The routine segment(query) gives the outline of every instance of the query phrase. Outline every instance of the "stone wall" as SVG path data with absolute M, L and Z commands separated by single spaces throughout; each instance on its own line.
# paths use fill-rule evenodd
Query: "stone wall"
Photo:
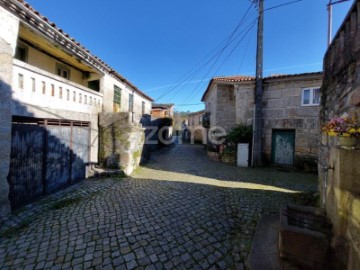
M 99 156 L 99 163 L 103 166 L 108 168 L 121 169 L 129 176 L 139 164 L 141 160 L 145 137 L 144 130 L 140 124 L 133 124 L 130 113 L 101 113 L 99 119 L 99 139 L 100 143 Z
M 311 170 L 316 170 L 319 142 L 318 138 L 319 130 L 319 106 L 301 106 L 302 89 L 313 87 L 320 87 L 322 82 L 322 74 L 318 73 L 312 74 L 308 74 L 275 78 L 264 78 L 263 106 L 263 145 L 265 161 L 269 163 L 271 161 L 272 133 L 273 129 L 286 129 L 295 130 L 295 155 L 294 166 L 301 168 L 305 168 Z M 245 82 L 237 83 L 235 87 L 236 91 L 236 123 L 250 125 L 253 123 L 254 102 L 254 90 L 255 84 L 252 80 L 251 82 Z
M 337 261 L 341 265 L 347 265 L 346 269 L 360 269 L 360 189 L 359 185 L 360 173 L 360 147 L 346 148 L 339 146 L 336 137 L 329 137 L 322 133 L 319 161 L 319 190 L 328 215 L 333 224 L 334 237 L 332 243 Z M 326 53 L 324 60 L 324 78 L 321 90 L 322 96 L 320 118 L 321 125 L 334 117 L 340 116 L 344 113 L 360 116 L 360 0 L 356 0 L 354 4 Z
M 207 135 L 206 130 L 202 125 L 202 118 L 204 114 L 205 111 L 198 111 L 200 112 L 195 112 L 188 115 L 188 129 L 190 133 L 190 142 L 193 143 L 201 143 L 206 144 L 207 140 Z
M 302 88 L 320 87 L 322 82 L 322 74 L 309 75 L 292 77 L 280 79 L 269 79 L 264 81 L 263 104 L 263 113 L 264 123 L 263 127 L 264 151 L 265 158 L 269 162 L 271 158 L 272 133 L 273 129 L 286 129 L 295 130 L 295 152 L 294 167 L 303 168 L 307 170 L 316 170 L 317 164 L 319 145 L 319 106 L 301 106 Z
M 251 82 L 246 82 L 239 84 L 235 85 L 236 91 L 236 124 L 252 125 L 253 123 L 254 102 L 254 92 L 255 84 L 252 80 Z
M 18 20 L 0 7 L 0 20 L 2 23 L 0 34 L 0 221 L 10 213 L 10 203 L 8 199 L 9 189 L 7 178 L 9 168 L 10 158 L 11 127 L 11 92 L 12 70 L 12 61 L 15 50 L 18 27 Z
M 205 110 L 206 112 L 210 113 L 210 126 L 215 126 L 217 121 L 216 117 L 217 113 L 217 85 L 213 86 L 212 86 L 209 92 L 206 97 Z
M 236 97 L 235 92 L 234 85 L 230 84 L 224 85 L 218 83 L 217 90 L 217 98 L 216 117 L 216 121 L 215 125 L 223 128 L 228 131 L 235 125 L 236 113 L 235 105 L 236 101 Z M 213 127 L 212 123 L 211 124 Z

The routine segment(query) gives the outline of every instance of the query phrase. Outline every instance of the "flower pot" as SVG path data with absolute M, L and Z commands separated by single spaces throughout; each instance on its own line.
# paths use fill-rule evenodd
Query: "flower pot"
M 349 137 L 339 136 L 339 145 L 342 146 L 348 147 L 352 147 L 356 146 L 358 141 L 356 137 Z

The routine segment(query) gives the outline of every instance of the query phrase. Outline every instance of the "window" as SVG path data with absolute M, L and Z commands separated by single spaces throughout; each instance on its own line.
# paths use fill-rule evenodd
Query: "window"
M 77 92 L 73 91 L 73 102 L 76 102 L 76 93 Z
M 121 103 L 121 88 L 117 87 L 119 86 L 114 85 L 114 89 L 113 106 L 113 110 L 114 112 L 118 112 L 120 111 Z
M 58 63 L 56 65 L 56 74 L 61 77 L 68 79 L 70 79 L 70 68 L 69 68 L 66 66 L 62 64 Z
M 59 97 L 61 100 L 63 96 L 62 87 L 59 87 Z
M 16 48 L 15 57 L 17 59 L 24 62 L 27 62 L 28 54 L 28 48 L 25 46 L 21 44 L 18 44 Z
M 68 88 L 66 91 L 66 100 L 68 100 L 69 102 L 70 98 L 70 91 Z
M 307 88 L 302 90 L 302 106 L 310 106 L 319 105 L 320 103 L 320 88 L 318 87 L 314 88 Z
M 82 103 L 82 95 L 83 94 L 79 93 L 79 103 Z
M 55 94 L 55 88 L 54 84 L 51 84 L 51 96 L 53 96 L 54 98 Z
M 133 112 L 133 103 L 134 99 L 133 94 L 129 94 L 129 112 Z
M 43 80 L 42 83 L 42 94 L 46 94 L 46 84 Z
M 23 74 L 20 74 L 19 72 L 18 77 L 18 85 L 19 89 L 24 89 L 24 78 Z
M 146 102 L 142 101 L 142 113 L 144 116 L 145 112 L 145 103 Z
M 93 89 L 91 90 L 98 91 L 99 93 L 100 87 L 100 80 L 94 80 L 92 81 L 88 81 L 88 88 Z
M 92 97 L 89 97 L 89 105 L 92 105 Z
M 87 95 L 84 95 L 84 104 L 87 104 Z
M 32 86 L 32 91 L 35 92 L 36 90 L 36 82 L 35 78 L 31 78 Z

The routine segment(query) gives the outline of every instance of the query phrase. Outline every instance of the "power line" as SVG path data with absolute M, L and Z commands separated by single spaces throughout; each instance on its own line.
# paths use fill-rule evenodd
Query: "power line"
M 193 78 L 196 74 L 198 72 L 204 67 L 208 65 L 216 58 L 218 59 L 219 57 L 223 52 L 234 40 L 234 36 L 238 30 L 243 24 L 246 19 L 248 14 L 250 10 L 253 5 L 250 5 L 241 19 L 235 28 L 229 36 L 229 37 L 225 39 L 214 49 L 208 54 L 199 61 L 197 65 L 196 65 L 186 73 L 177 80 L 175 84 L 164 91 L 157 100 L 157 101 L 174 91 L 179 85 L 181 85 L 184 80 L 191 78 Z M 207 57 L 210 57 L 210 59 L 204 63 L 203 63 Z M 222 49 L 217 50 L 220 46 L 221 48 Z
M 296 1 L 291 1 L 291 2 L 280 4 L 276 6 L 265 9 L 263 10 L 266 11 L 278 8 L 279 7 L 280 7 L 292 4 L 294 3 L 304 1 L 302 0 L 294 0 Z
M 176 105 L 175 103 L 175 106 L 196 106 L 204 104 L 202 103 L 197 103 L 193 104 L 180 104 Z
M 229 58 L 235 50 L 236 49 L 237 49 L 239 45 L 251 30 L 252 30 L 256 23 L 256 20 L 252 21 L 247 27 L 240 33 L 244 34 L 236 44 L 227 56 L 222 63 L 216 70 L 213 74 L 216 74 Z M 185 98 L 183 102 L 185 103 L 186 102 L 192 98 L 197 94 L 196 90 L 197 90 L 201 83 L 198 83 L 197 85 L 191 93 Z M 204 78 L 208 76 L 218 61 L 219 60 L 219 56 L 216 60 L 204 76 Z

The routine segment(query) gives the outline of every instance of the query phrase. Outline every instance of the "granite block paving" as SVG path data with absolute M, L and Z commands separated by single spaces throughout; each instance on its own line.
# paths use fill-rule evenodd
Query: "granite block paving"
M 178 144 L 155 153 L 149 164 L 139 170 L 131 177 L 89 179 L 34 203 L 13 214 L 8 220 L 2 222 L 0 230 L 0 269 L 243 269 L 243 264 L 248 254 L 256 225 L 261 214 L 279 211 L 282 204 L 296 200 L 301 192 L 315 192 L 317 187 L 316 176 L 309 174 L 279 171 L 269 168 L 259 169 L 241 168 L 209 160 L 202 146 Z

